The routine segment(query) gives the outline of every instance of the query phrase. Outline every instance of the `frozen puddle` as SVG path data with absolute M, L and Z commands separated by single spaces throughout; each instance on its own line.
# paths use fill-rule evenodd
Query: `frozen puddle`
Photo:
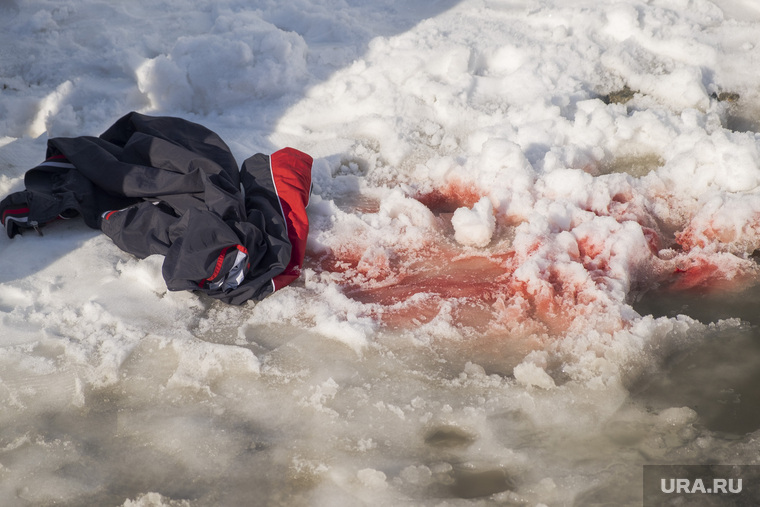
M 754 459 L 758 414 L 753 406 L 759 353 L 755 328 L 721 320 L 736 301 L 745 301 L 749 320 L 756 291 L 731 299 L 648 295 L 636 307 L 668 316 L 679 312 L 716 325 L 701 324 L 683 317 L 649 322 L 646 329 L 656 337 L 639 362 L 628 360 L 631 370 L 604 378 L 603 371 L 586 382 L 568 359 L 570 353 L 539 340 L 496 340 L 494 336 L 456 334 L 435 338 L 402 330 L 377 329 L 372 341 L 357 352 L 338 332 L 332 337 L 284 325 L 262 325 L 246 311 L 203 300 L 191 309 L 196 319 L 189 327 L 161 325 L 159 334 L 140 334 L 118 366 L 109 364 L 104 350 L 136 331 L 128 327 L 87 344 L 70 334 L 70 346 L 52 338 L 4 357 L 2 372 L 3 413 L 3 485 L 36 484 L 11 491 L 22 505 L 240 505 L 262 497 L 268 505 L 426 505 L 563 504 L 570 494 L 577 506 L 614 501 L 629 506 L 640 502 L 640 474 L 643 463 L 678 463 L 716 459 Z M 108 313 L 93 306 L 79 320 L 83 323 L 108 320 Z M 97 368 L 65 358 L 88 348 Z M 95 379 L 112 371 L 116 375 L 99 387 Z M 69 368 L 49 367 L 67 360 Z
M 741 319 L 743 324 L 722 328 L 720 324 L 700 335 L 697 339 L 664 354 L 656 370 L 639 379 L 632 387 L 633 398 L 656 410 L 679 404 L 692 408 L 698 414 L 698 424 L 733 439 L 760 430 L 760 410 L 755 401 L 760 393 L 760 321 L 757 308 L 760 303 L 760 289 L 754 288 L 737 293 L 694 293 L 682 294 L 666 293 L 647 296 L 635 306 L 640 312 L 671 317 L 686 315 L 706 323 L 718 323 L 726 319 Z

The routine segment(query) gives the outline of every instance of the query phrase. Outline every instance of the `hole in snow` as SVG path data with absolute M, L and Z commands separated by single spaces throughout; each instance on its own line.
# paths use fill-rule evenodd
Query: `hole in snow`
M 712 93 L 711 98 L 727 105 L 723 122 L 725 128 L 738 132 L 760 132 L 760 105 L 748 103 L 738 93 L 730 92 Z
M 443 426 L 434 429 L 429 432 L 425 438 L 425 443 L 434 447 L 447 448 L 468 446 L 476 440 L 477 436 L 458 427 L 454 426 Z
M 462 207 L 472 208 L 473 205 L 479 201 L 482 196 L 474 186 L 459 182 L 449 182 L 446 185 L 418 195 L 415 198 L 431 210 L 434 214 L 438 215 L 442 213 L 452 213 Z
M 641 315 L 652 315 L 656 317 L 676 317 L 680 315 L 686 315 L 704 323 L 715 323 L 722 319 L 738 318 L 755 326 L 760 325 L 760 286 L 756 286 L 740 291 L 718 290 L 690 290 L 680 291 L 667 289 L 647 292 L 637 301 L 632 303 L 633 308 Z
M 650 372 L 635 382 L 631 390 L 633 396 L 655 410 L 686 406 L 697 412 L 701 424 L 711 430 L 732 435 L 743 435 L 760 429 L 760 407 L 756 402 L 760 394 L 760 315 L 757 310 L 760 304 L 760 285 L 743 291 L 731 292 L 660 291 L 645 295 L 634 307 L 640 314 L 673 317 L 683 314 L 705 323 L 716 323 L 714 328 L 704 335 L 689 336 L 694 339 L 667 356 L 654 375 Z M 740 318 L 746 324 L 729 326 L 724 319 Z
M 599 174 L 626 173 L 638 178 L 646 175 L 664 164 L 663 159 L 658 155 L 654 153 L 645 153 L 643 154 L 637 154 L 623 155 L 616 157 L 610 162 L 602 164 L 599 168 Z
M 725 127 L 730 130 L 738 132 L 760 132 L 760 107 L 758 111 L 753 111 L 745 109 L 732 108 L 726 116 L 725 123 Z
M 451 491 L 454 496 L 461 498 L 477 498 L 486 497 L 512 489 L 515 486 L 513 481 L 504 470 L 498 468 L 492 469 L 482 469 L 466 467 L 460 467 L 454 469 L 454 483 L 451 487 Z

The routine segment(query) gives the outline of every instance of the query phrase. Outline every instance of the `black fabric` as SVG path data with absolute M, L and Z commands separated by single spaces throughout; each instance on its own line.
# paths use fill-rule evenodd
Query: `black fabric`
M 290 260 L 291 249 L 286 226 L 269 169 L 269 156 L 258 154 L 246 160 L 240 170 L 228 147 L 215 133 L 200 125 L 178 118 L 148 116 L 133 112 L 123 117 L 99 137 L 53 138 L 48 141 L 47 163 L 28 171 L 25 177 L 26 190 L 15 195 L 14 200 L 29 203 L 29 221 L 46 223 L 63 213 L 79 212 L 88 226 L 101 229 L 122 249 L 142 258 L 155 254 L 164 255 L 163 276 L 169 290 L 199 290 L 228 303 L 239 304 L 250 299 L 261 299 L 273 291 L 271 279 L 283 271 Z M 231 289 L 213 288 L 215 281 L 222 280 L 233 264 L 238 251 L 248 254 L 243 282 Z M 245 192 L 241 192 L 241 177 Z

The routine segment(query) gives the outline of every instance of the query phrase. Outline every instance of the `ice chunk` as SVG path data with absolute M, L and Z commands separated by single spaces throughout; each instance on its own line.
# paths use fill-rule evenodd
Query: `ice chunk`
M 518 382 L 526 386 L 534 386 L 546 389 L 551 389 L 555 387 L 555 382 L 544 369 L 530 362 L 523 362 L 514 368 L 514 376 Z
M 484 247 L 489 244 L 493 235 L 495 228 L 495 219 L 493 213 L 493 207 L 488 197 L 482 197 L 471 209 L 464 207 L 460 208 L 455 211 L 452 218 L 452 222 L 455 232 L 455 240 L 462 245 L 480 247 Z
M 357 472 L 357 477 L 362 484 L 373 489 L 379 489 L 387 487 L 386 479 L 386 475 L 381 471 L 369 468 L 365 468 Z

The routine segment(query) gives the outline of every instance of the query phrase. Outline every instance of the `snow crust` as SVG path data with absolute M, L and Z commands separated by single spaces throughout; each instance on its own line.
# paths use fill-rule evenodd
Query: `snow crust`
M 161 277 L 161 257 L 136 260 L 76 220 L 53 224 L 39 236 L 0 239 L 0 494 L 7 505 L 122 505 L 126 506 L 283 505 L 529 505 L 639 504 L 643 463 L 757 462 L 757 426 L 729 438 L 711 428 L 708 416 L 676 397 L 660 402 L 637 395 L 671 358 L 706 343 L 736 340 L 754 333 L 741 318 L 649 314 L 636 304 L 654 294 L 740 293 L 757 289 L 760 242 L 760 44 L 760 11 L 753 0 L 446 0 L 144 1 L 4 0 L 0 7 L 0 196 L 23 188 L 23 173 L 42 159 L 48 137 L 97 135 L 128 110 L 186 117 L 219 132 L 239 159 L 291 145 L 316 157 L 306 268 L 300 281 L 260 303 L 231 308 L 189 293 L 168 293 Z M 716 367 L 709 377 L 731 376 Z

